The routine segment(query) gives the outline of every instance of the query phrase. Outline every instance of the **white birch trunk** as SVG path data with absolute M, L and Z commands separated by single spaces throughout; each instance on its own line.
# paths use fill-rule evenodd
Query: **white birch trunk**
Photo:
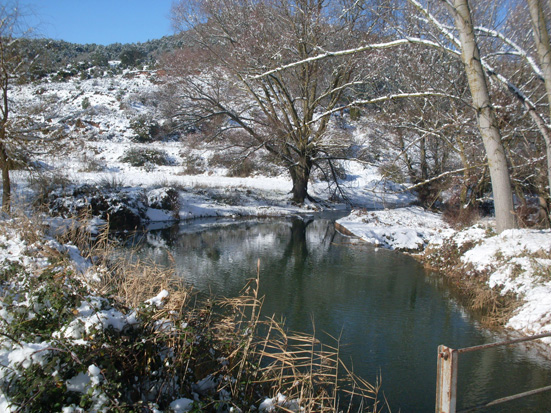
M 540 62 L 542 74 L 544 79 L 551 116 L 551 45 L 542 6 L 539 0 L 527 0 L 533 27 L 533 34 L 538 56 Z M 546 145 L 547 171 L 549 198 L 551 201 L 551 140 L 548 134 L 543 134 Z
M 462 56 L 473 101 L 473 106 L 477 113 L 478 126 L 480 131 L 487 156 L 493 192 L 496 221 L 496 229 L 498 233 L 516 226 L 511 185 L 506 156 L 499 129 L 496 123 L 494 110 L 491 104 L 486 78 L 481 62 L 479 49 L 476 40 L 468 0 L 453 0 L 454 19 L 456 27 L 459 32 L 462 51 Z

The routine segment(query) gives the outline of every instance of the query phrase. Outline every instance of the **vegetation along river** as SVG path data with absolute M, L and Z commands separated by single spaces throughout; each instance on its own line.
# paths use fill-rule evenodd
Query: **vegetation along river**
M 357 374 L 373 383 L 382 375 L 382 389 L 393 411 L 412 412 L 434 412 L 437 348 L 439 344 L 460 348 L 496 341 L 500 338 L 479 326 L 474 318 L 465 313 L 439 276 L 427 272 L 412 258 L 400 253 L 372 247 L 339 235 L 330 219 L 294 219 L 232 221 L 193 221 L 167 230 L 149 231 L 140 252 L 163 264 L 170 264 L 169 253 L 174 259 L 177 270 L 186 281 L 201 291 L 227 296 L 237 296 L 248 279 L 256 276 L 257 259 L 260 259 L 260 293 L 265 295 L 264 314 L 284 317 L 289 330 L 311 332 L 313 319 L 318 337 L 323 340 L 322 330 L 341 339 L 343 358 Z M 459 362 L 459 409 L 504 396 L 551 384 L 551 362 L 522 347 L 504 347 L 461 355 Z M 551 411 L 551 392 L 538 395 L 485 410 L 496 412 Z

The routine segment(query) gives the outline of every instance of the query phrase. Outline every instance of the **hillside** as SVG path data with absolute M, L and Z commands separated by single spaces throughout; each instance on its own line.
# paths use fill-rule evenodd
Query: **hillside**
M 224 144 L 204 141 L 201 134 L 179 129 L 165 114 L 163 106 L 163 72 L 152 70 L 142 71 L 126 69 L 119 74 L 87 79 L 77 75 L 61 82 L 53 77 L 41 82 L 15 86 L 13 90 L 13 105 L 15 112 L 58 131 L 55 140 L 48 140 L 38 152 L 35 147 L 20 155 L 24 159 L 32 159 L 29 170 L 24 169 L 13 173 L 17 194 L 29 194 L 28 188 L 47 195 L 43 202 L 55 203 L 56 196 L 73 197 L 75 189 L 84 185 L 113 186 L 134 197 L 143 192 L 172 187 L 181 191 L 179 213 L 170 215 L 146 213 L 144 223 L 154 220 L 183 219 L 201 216 L 219 215 L 234 216 L 256 214 L 257 208 L 262 206 L 264 215 L 280 214 L 283 210 L 296 212 L 304 208 L 310 210 L 333 205 L 332 199 L 338 199 L 335 187 L 324 181 L 321 176 L 312 182 L 311 192 L 320 202 L 300 207 L 290 205 L 290 179 L 286 170 L 268 161 L 266 151 L 257 151 L 242 162 L 234 160 L 235 148 L 225 149 Z M 333 207 L 344 208 L 345 204 L 368 208 L 400 205 L 414 201 L 414 197 L 398 185 L 383 179 L 378 164 L 342 161 L 341 198 Z M 365 118 L 358 121 L 347 121 L 358 147 L 371 145 L 373 135 L 369 120 Z M 381 159 L 392 156 L 390 152 L 381 155 Z M 74 209 L 67 207 L 65 213 L 75 213 Z
M 158 60 L 163 54 L 171 52 L 186 45 L 189 41 L 184 33 L 156 39 L 143 43 L 124 44 L 116 43 L 107 46 L 94 44 L 75 44 L 60 40 L 46 39 L 23 38 L 18 40 L 18 47 L 24 57 L 32 62 L 28 70 L 27 75 L 24 81 L 36 81 L 51 77 L 61 79 L 76 76 L 82 76 L 87 77 L 91 75 L 88 71 L 96 75 L 105 72 L 117 73 L 109 62 L 120 62 L 123 68 L 129 68 L 134 69 L 155 66 Z

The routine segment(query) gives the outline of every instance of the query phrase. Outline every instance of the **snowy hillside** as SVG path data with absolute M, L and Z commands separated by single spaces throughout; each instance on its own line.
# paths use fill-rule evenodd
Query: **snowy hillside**
M 251 158 L 254 165 L 245 170 L 240 169 L 226 160 L 224 147 L 202 140 L 201 136 L 179 130 L 163 115 L 162 72 L 125 70 L 122 75 L 81 80 L 75 77 L 63 82 L 52 81 L 13 87 L 14 111 L 20 115 L 29 114 L 37 121 L 59 129 L 60 135 L 41 153 L 31 153 L 32 158 L 39 161 L 40 168 L 34 170 L 29 176 L 44 175 L 52 181 L 63 181 L 70 188 L 85 184 L 106 186 L 110 184 L 134 194 L 162 187 L 175 187 L 180 193 L 180 213 L 169 217 L 165 214 L 146 212 L 149 221 L 191 218 L 201 216 L 218 216 L 269 215 L 318 209 L 319 205 L 313 204 L 299 208 L 290 204 L 291 181 L 286 170 L 263 161 L 261 151 Z M 341 181 L 342 189 L 346 198 L 340 200 L 340 206 L 328 202 L 336 192 L 321 180 L 313 180 L 309 192 L 327 206 L 343 208 L 344 201 L 357 207 L 376 208 L 410 203 L 415 199 L 400 186 L 383 180 L 377 165 L 348 161 L 341 163 L 345 173 Z M 369 126 L 358 122 L 348 127 L 354 128 L 354 135 L 358 146 L 369 145 Z M 14 176 L 17 184 L 16 194 L 24 193 L 28 185 L 29 172 L 15 172 Z

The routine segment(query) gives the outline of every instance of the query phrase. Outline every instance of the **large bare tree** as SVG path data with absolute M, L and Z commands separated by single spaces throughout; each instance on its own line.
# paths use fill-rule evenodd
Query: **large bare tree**
M 177 2 L 172 9 L 175 26 L 194 35 L 195 47 L 188 50 L 169 66 L 174 74 L 180 71 L 178 86 L 182 105 L 178 115 L 184 122 L 208 129 L 215 136 L 233 140 L 233 145 L 242 145 L 245 155 L 256 149 L 265 149 L 281 164 L 287 168 L 292 179 L 292 197 L 295 202 L 302 203 L 308 196 L 308 184 L 312 170 L 317 167 L 323 168 L 330 177 L 335 175 L 334 161 L 350 156 L 351 142 L 330 132 L 332 114 L 350 98 L 355 86 L 361 83 L 362 75 L 370 69 L 360 55 L 336 57 L 322 60 L 308 60 L 326 50 L 337 50 L 364 43 L 369 36 L 372 28 L 364 1 L 337 0 L 274 0 L 270 1 L 197 0 Z M 277 70 L 294 62 L 301 62 L 286 70 Z M 182 73 L 182 67 L 186 67 L 188 72 Z
M 541 75 L 543 78 L 547 95 L 547 99 L 549 106 L 550 120 L 551 118 L 551 45 L 545 16 L 543 6 L 540 0 L 527 0 L 533 28 L 533 36 L 535 45 L 541 68 Z M 546 146 L 547 168 L 547 181 L 549 192 L 551 194 L 551 135 L 548 124 L 541 122 L 543 124 L 540 129 L 542 130 L 542 135 L 545 141 Z M 551 195 L 548 201 L 548 207 L 551 202 Z

